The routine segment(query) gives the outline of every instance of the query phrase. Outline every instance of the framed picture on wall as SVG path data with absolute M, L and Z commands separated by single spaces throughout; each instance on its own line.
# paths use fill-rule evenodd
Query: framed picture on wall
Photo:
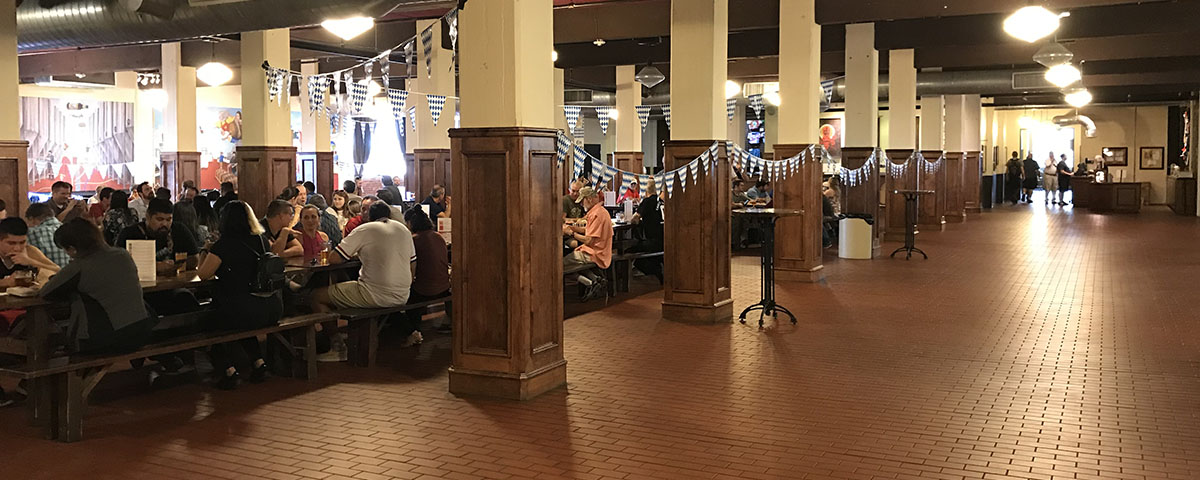
M 1106 147 L 1102 150 L 1105 157 L 1105 166 L 1128 166 L 1127 155 L 1127 147 Z
M 1156 170 L 1164 168 L 1164 147 L 1141 147 L 1139 154 L 1139 168 L 1145 170 Z

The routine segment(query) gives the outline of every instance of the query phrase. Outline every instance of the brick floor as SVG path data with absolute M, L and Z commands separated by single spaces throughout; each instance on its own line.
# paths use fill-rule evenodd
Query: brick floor
M 1060 478 L 1171 479 L 1200 478 L 1200 378 L 1200 318 L 1195 309 L 1199 264 L 1200 221 L 1149 208 L 1139 216 L 1101 216 L 1008 206 L 918 239 L 931 260 L 829 261 L 825 285 L 781 284 L 780 301 L 800 315 L 800 323 L 763 332 L 743 325 L 693 326 L 658 321 L 658 293 L 651 293 L 566 321 L 569 387 L 524 403 L 455 398 L 446 392 L 447 338 L 431 339 L 419 351 L 390 349 L 379 367 L 369 370 L 322 364 L 322 380 L 312 384 L 284 379 L 225 393 L 197 384 L 100 400 L 89 411 L 85 442 L 66 445 L 41 440 L 16 409 L 0 410 L 0 478 L 222 479 L 531 478 L 623 479 L 776 478 Z M 738 308 L 754 301 L 758 284 L 754 257 L 735 258 L 735 298 Z

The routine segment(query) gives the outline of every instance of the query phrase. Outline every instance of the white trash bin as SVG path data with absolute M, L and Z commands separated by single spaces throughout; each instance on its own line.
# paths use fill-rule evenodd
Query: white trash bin
M 872 226 L 861 218 L 844 218 L 839 221 L 839 249 L 838 254 L 839 258 L 856 259 L 872 259 Z

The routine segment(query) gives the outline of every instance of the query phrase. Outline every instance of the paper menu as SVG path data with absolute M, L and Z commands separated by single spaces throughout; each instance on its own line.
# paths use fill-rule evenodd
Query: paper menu
M 451 218 L 436 218 L 437 225 L 437 229 L 438 233 L 449 233 L 451 230 Z
M 423 212 L 428 216 L 429 216 L 431 211 L 430 209 L 430 205 L 422 203 L 420 206 Z
M 127 250 L 132 257 L 138 273 L 139 282 L 156 282 L 156 241 L 152 240 L 127 240 L 126 243 Z

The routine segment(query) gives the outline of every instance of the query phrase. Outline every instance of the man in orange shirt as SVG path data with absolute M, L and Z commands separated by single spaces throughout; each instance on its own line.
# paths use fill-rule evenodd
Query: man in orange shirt
M 608 268 L 611 262 L 613 230 L 612 221 L 602 203 L 597 191 L 591 187 L 585 187 L 580 190 L 577 201 L 584 206 L 586 226 L 564 225 L 563 233 L 581 245 L 563 259 L 564 269 L 586 264 L 593 264 L 602 269 Z M 588 271 L 578 277 L 580 283 L 589 287 L 585 297 L 591 297 L 603 288 L 600 278 Z

